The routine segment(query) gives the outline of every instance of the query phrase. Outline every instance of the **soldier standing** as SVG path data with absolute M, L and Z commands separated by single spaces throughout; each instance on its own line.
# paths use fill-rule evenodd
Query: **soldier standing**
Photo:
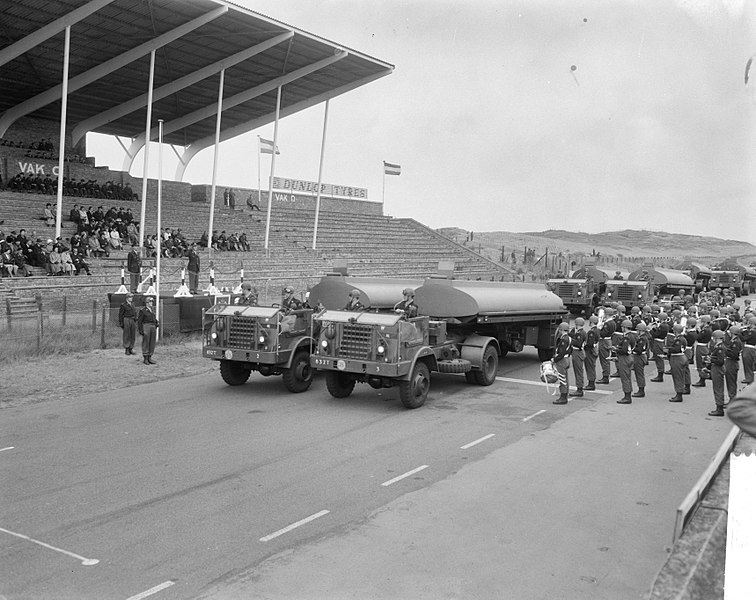
M 189 289 L 192 294 L 196 294 L 199 286 L 200 258 L 196 250 L 196 243 L 192 243 L 187 256 L 188 259 L 187 270 L 189 277 Z
M 142 336 L 142 353 L 144 358 L 143 362 L 147 365 L 156 364 L 152 359 L 156 343 L 156 335 L 159 324 L 154 307 L 154 298 L 147 296 L 145 300 L 146 304 L 140 311 L 137 318 L 137 327 L 139 332 Z
M 616 330 L 616 321 L 610 317 L 614 312 L 609 308 L 605 310 L 606 316 L 605 322 L 599 330 L 600 338 L 598 354 L 602 372 L 602 379 L 596 382 L 600 384 L 609 384 L 610 370 L 610 365 L 609 358 L 611 354 L 612 342 L 612 337 Z
M 691 379 L 690 366 L 694 361 L 694 348 L 698 338 L 697 321 L 696 319 L 691 317 L 687 319 L 687 328 L 684 333 L 686 340 L 686 344 L 685 356 L 688 362 L 688 364 L 684 370 L 684 394 L 689 395 L 691 392 Z
M 584 364 L 586 373 L 588 380 L 588 385 L 584 387 L 584 390 L 589 391 L 595 390 L 596 370 L 596 362 L 598 354 L 598 345 L 600 337 L 597 325 L 599 318 L 592 314 L 589 318 L 589 328 L 586 334 L 586 338 L 584 346 L 585 356 Z
M 570 364 L 570 354 L 572 347 L 571 337 L 568 334 L 569 328 L 569 324 L 565 322 L 561 322 L 558 327 L 556 337 L 556 342 L 554 354 L 552 361 L 560 377 L 559 387 L 560 397 L 552 402 L 558 405 L 567 404 L 568 400 L 569 379 L 568 372 Z
M 645 397 L 645 387 L 646 383 L 645 376 L 645 366 L 648 362 L 649 338 L 647 331 L 647 325 L 641 321 L 636 325 L 636 341 L 633 350 L 633 371 L 635 375 L 638 391 L 631 396 L 640 398 Z
M 680 323 L 673 324 L 673 338 L 667 349 L 669 353 L 670 368 L 674 386 L 675 395 L 668 400 L 671 402 L 683 402 L 682 396 L 685 390 L 684 385 L 684 370 L 688 368 L 688 361 L 685 355 L 685 351 L 687 344 L 684 334 L 684 326 Z
M 695 361 L 699 379 L 696 383 L 692 384 L 692 387 L 705 387 L 704 369 L 706 361 L 705 359 L 709 352 L 709 344 L 712 338 L 712 334 L 711 319 L 710 315 L 701 315 L 701 324 L 697 336 L 695 347 Z
M 740 336 L 741 328 L 737 325 L 732 325 L 724 336 L 725 356 L 725 381 L 728 393 L 729 401 L 733 400 L 737 394 L 738 376 L 740 356 L 743 346 Z
M 634 361 L 632 353 L 636 342 L 635 334 L 631 331 L 632 323 L 628 318 L 621 323 L 621 331 L 622 335 L 616 347 L 617 357 L 617 369 L 619 374 L 624 395 L 617 403 L 622 404 L 628 404 L 632 403 L 631 395 L 632 391 L 632 382 L 631 377 Z
M 756 367 L 756 316 L 750 316 L 747 321 L 747 328 L 741 332 L 741 338 L 743 342 L 742 359 L 744 370 L 744 379 L 741 383 L 750 384 L 754 382 L 754 370 Z
M 131 249 L 127 256 L 127 268 L 130 278 L 130 292 L 135 293 L 136 292 L 140 282 L 142 263 L 138 250 L 139 246 L 132 244 Z
M 725 360 L 724 332 L 720 330 L 716 330 L 712 332 L 712 337 L 708 345 L 708 355 L 706 358 L 710 365 L 710 372 L 715 403 L 715 409 L 707 414 L 710 416 L 724 416 Z
M 667 321 L 666 313 L 660 312 L 658 317 L 659 321 L 652 328 L 652 335 L 650 343 L 650 348 L 657 371 L 657 376 L 649 380 L 652 382 L 663 382 L 665 369 L 664 358 L 664 344 L 666 339 L 670 332 L 670 327 Z
M 572 366 L 575 378 L 576 391 L 569 393 L 569 396 L 576 397 L 583 397 L 584 393 L 584 365 L 586 356 L 585 345 L 587 335 L 584 326 L 585 322 L 583 318 L 579 317 L 575 319 L 575 326 L 570 330 L 569 335 L 571 339 L 572 351 Z
M 128 293 L 124 301 L 120 306 L 118 319 L 119 325 L 123 330 L 122 340 L 126 355 L 134 355 L 133 348 L 135 343 L 137 311 L 133 304 L 133 293 Z

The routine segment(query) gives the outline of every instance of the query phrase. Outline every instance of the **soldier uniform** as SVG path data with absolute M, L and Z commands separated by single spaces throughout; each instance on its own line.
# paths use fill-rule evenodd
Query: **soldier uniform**
M 126 300 L 120 306 L 118 319 L 119 325 L 123 330 L 122 340 L 126 355 L 134 355 L 133 348 L 135 343 L 137 311 L 133 304 L 133 293 L 126 294 Z
M 241 287 L 242 289 L 242 294 L 234 299 L 234 304 L 242 306 L 258 306 L 258 294 L 256 289 L 248 282 L 244 282 Z
M 730 327 L 729 332 L 724 335 L 725 357 L 725 379 L 729 400 L 734 399 L 737 394 L 738 376 L 740 355 L 743 348 L 743 344 L 739 336 L 741 327 L 734 325 Z
M 394 311 L 402 311 L 406 319 L 417 317 L 418 313 L 417 305 L 414 302 L 414 291 L 410 288 L 405 288 L 402 293 L 405 298 L 394 306 Z
M 663 382 L 665 366 L 664 361 L 664 343 L 670 332 L 670 326 L 666 321 L 666 317 L 665 313 L 660 313 L 659 318 L 659 323 L 652 327 L 652 336 L 650 342 L 650 349 L 657 371 L 657 377 L 650 379 L 653 382 Z
M 141 259 L 137 250 L 138 246 L 133 246 L 127 257 L 127 268 L 130 278 L 130 290 L 132 293 L 136 292 L 140 282 L 139 279 L 140 279 L 142 263 Z
M 688 361 L 685 355 L 685 350 L 687 346 L 686 338 L 683 334 L 683 324 L 674 324 L 673 329 L 674 333 L 673 338 L 667 349 L 669 353 L 670 368 L 674 386 L 675 395 L 668 400 L 671 402 L 683 402 L 682 396 L 685 390 L 684 385 L 684 371 L 688 366 Z
M 192 294 L 196 294 L 199 286 L 200 258 L 196 250 L 196 244 L 193 243 L 190 248 L 187 258 L 188 258 L 187 270 L 189 281 L 189 289 Z
M 705 378 L 703 372 L 705 364 L 705 359 L 709 352 L 709 343 L 712 338 L 712 329 L 709 315 L 704 315 L 701 319 L 701 327 L 698 332 L 695 347 L 695 362 L 699 378 L 698 382 L 691 385 L 694 387 L 705 387 Z
M 360 294 L 359 290 L 354 289 L 348 294 L 349 299 L 347 303 L 344 308 L 344 310 L 353 311 L 361 311 L 365 310 L 365 306 L 361 303 L 360 298 Z
M 583 397 L 584 383 L 584 363 L 586 355 L 584 347 L 587 335 L 583 328 L 584 324 L 584 320 L 579 317 L 575 320 L 575 327 L 568 333 L 571 339 L 572 351 L 572 366 L 575 376 L 576 391 L 569 394 L 570 396 L 579 397 Z
M 572 344 L 570 336 L 568 335 L 569 325 L 563 322 L 559 324 L 554 354 L 552 361 L 557 371 L 561 376 L 559 385 L 560 397 L 552 402 L 555 404 L 566 404 L 568 401 L 569 380 L 568 371 L 570 364 L 570 355 L 572 348 Z
M 298 299 L 294 297 L 294 291 L 291 287 L 287 286 L 283 289 L 284 297 L 282 301 L 282 306 L 286 311 L 299 310 L 303 309 L 303 303 Z
M 724 398 L 725 378 L 725 347 L 723 343 L 724 333 L 720 330 L 716 330 L 713 334 L 708 346 L 709 352 L 707 359 L 710 365 L 710 372 L 715 403 L 715 409 L 707 414 L 710 416 L 724 416 L 724 406 L 725 402 Z
M 584 345 L 585 353 L 585 357 L 584 364 L 588 380 L 588 384 L 583 390 L 595 390 L 596 370 L 596 362 L 598 354 L 599 332 L 597 327 L 598 319 L 594 314 L 589 319 L 590 328 L 586 333 L 586 340 Z
M 612 340 L 612 336 L 616 330 L 616 322 L 612 319 L 608 317 L 599 331 L 600 338 L 598 355 L 602 371 L 602 379 L 596 383 L 609 384 L 610 368 L 609 358 L 611 354 Z
M 741 332 L 741 338 L 743 342 L 742 356 L 742 360 L 744 371 L 744 379 L 742 383 L 750 384 L 754 382 L 754 370 L 756 367 L 756 316 L 751 316 L 748 320 L 748 327 Z
M 628 318 L 621 323 L 622 331 L 622 335 L 617 344 L 617 369 L 619 374 L 624 395 L 617 403 L 622 404 L 628 404 L 632 403 L 631 395 L 632 391 L 632 384 L 631 375 L 634 361 L 632 353 L 635 345 L 636 339 L 635 335 L 631 330 L 632 323 Z
M 146 305 L 140 311 L 137 318 L 137 325 L 139 333 L 143 336 L 142 341 L 142 352 L 144 359 L 144 364 L 156 364 L 151 357 L 154 352 L 156 343 L 156 335 L 159 324 L 154 308 L 154 302 L 153 298 L 148 296 L 146 299 Z
M 636 341 L 633 350 L 633 371 L 635 375 L 638 391 L 632 394 L 632 397 L 645 397 L 645 387 L 646 383 L 645 376 L 645 366 L 648 362 L 649 337 L 647 331 L 647 326 L 643 321 L 637 324 L 636 333 Z

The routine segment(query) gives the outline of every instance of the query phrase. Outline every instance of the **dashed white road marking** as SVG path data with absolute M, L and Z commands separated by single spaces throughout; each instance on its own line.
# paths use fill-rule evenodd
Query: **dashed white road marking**
M 528 421 L 531 419 L 537 416 L 546 412 L 548 412 L 544 409 L 538 411 L 533 414 L 526 417 L 521 420 L 524 422 Z
M 15 448 L 15 447 L 10 446 L 12 447 L 7 447 L 0 449 L 0 452 L 8 450 L 11 450 Z
M 476 445 L 493 437 L 494 437 L 495 434 L 489 434 L 485 436 L 469 443 L 460 447 L 460 449 L 467 449 Z
M 329 510 L 323 510 L 294 523 L 286 527 L 261 538 L 260 539 L 261 542 L 267 542 L 296 528 L 308 523 L 329 513 Z
M 423 465 L 392 479 L 382 483 L 382 486 L 386 487 L 425 469 L 428 468 L 428 465 Z
M 80 560 L 82 565 L 87 566 L 92 566 L 98 564 L 100 560 L 87 558 L 51 545 L 32 538 L 28 536 L 2 528 L 0 528 L 0 531 L 19 538 L 29 541 L 33 543 L 52 550 Z
M 154 594 L 175 584 L 175 581 L 166 581 L 145 591 L 130 597 L 126 600 L 142 600 Z
M 527 380 L 505 377 L 496 376 L 496 380 L 529 385 L 534 385 L 544 387 L 547 385 L 540 381 Z M 608 390 L 584 390 L 584 393 L 588 394 L 590 393 L 595 394 L 606 395 L 610 395 L 615 392 Z M 574 386 L 570 386 L 571 391 L 576 389 Z

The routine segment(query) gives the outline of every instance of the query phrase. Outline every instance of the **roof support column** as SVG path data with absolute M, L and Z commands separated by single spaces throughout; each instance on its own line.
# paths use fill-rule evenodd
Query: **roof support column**
M 156 51 L 153 49 L 150 54 L 150 66 L 148 87 L 147 100 L 147 110 L 145 136 L 147 140 L 144 147 L 144 162 L 142 182 L 141 207 L 139 239 L 139 246 L 143 248 L 146 215 L 147 193 L 149 158 L 149 136 L 151 127 L 155 62 Z M 130 165 L 133 160 L 133 157 L 127 159 Z
M 317 231 L 319 218 L 321 195 L 322 176 L 324 157 L 326 137 L 329 103 L 329 99 L 327 99 L 325 103 L 325 108 L 323 128 L 319 166 L 317 188 L 316 205 L 314 227 L 312 249 L 316 250 Z
M 209 222 L 207 240 L 208 256 L 212 258 L 212 246 L 213 226 L 216 192 L 217 170 L 218 163 L 222 113 L 223 94 L 225 74 L 225 69 L 221 69 L 220 73 L 218 95 L 218 108 L 216 118 L 216 125 L 212 175 Z
M 58 178 L 56 215 L 55 234 L 56 239 L 61 236 L 62 210 L 63 184 L 65 152 L 66 127 L 67 107 L 68 83 L 70 52 L 70 26 L 65 27 L 63 67 L 60 130 L 59 145 Z
M 269 253 L 269 237 L 271 214 L 273 199 L 273 183 L 275 168 L 276 153 L 275 151 L 278 147 L 278 136 L 282 87 L 279 85 L 277 89 L 277 96 L 275 113 L 273 146 L 274 150 L 271 156 L 271 165 L 269 183 L 269 188 L 265 237 L 264 247 L 267 255 Z

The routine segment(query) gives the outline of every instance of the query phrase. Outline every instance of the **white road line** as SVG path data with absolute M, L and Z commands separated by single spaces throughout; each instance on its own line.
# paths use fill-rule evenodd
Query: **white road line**
M 100 560 L 86 558 L 76 554 L 56 547 L 34 539 L 22 534 L 17 533 L 0 527 L 0 531 L 19 538 L 26 540 L 44 547 L 66 555 L 77 559 L 81 561 L 82 565 L 87 566 L 92 566 L 98 564 Z
M 467 444 L 460 447 L 460 449 L 467 449 L 493 437 L 494 437 L 495 434 L 489 434 L 485 436 Z
M 142 600 L 154 594 L 175 584 L 175 581 L 167 581 L 134 596 L 129 597 L 127 600 Z
M 517 383 L 529 385 L 533 385 L 545 387 L 547 385 L 540 381 L 526 380 L 504 377 L 496 377 L 496 380 Z M 608 390 L 584 390 L 584 393 L 588 394 L 591 393 L 605 395 L 610 395 L 615 392 Z M 576 389 L 573 385 L 569 387 L 573 390 Z
M 329 510 L 323 510 L 292 524 L 260 539 L 260 541 L 265 542 L 269 541 L 298 527 L 308 523 L 329 513 Z
M 15 448 L 13 447 L 8 447 L 0 449 L 0 452 L 8 450 L 11 450 Z
M 416 473 L 428 468 L 428 465 L 423 465 L 399 476 L 385 482 L 380 485 L 385 487 L 393 484 Z
M 528 421 L 531 419 L 543 413 L 548 412 L 544 409 L 542 409 L 533 414 L 526 417 L 521 420 L 524 422 Z

